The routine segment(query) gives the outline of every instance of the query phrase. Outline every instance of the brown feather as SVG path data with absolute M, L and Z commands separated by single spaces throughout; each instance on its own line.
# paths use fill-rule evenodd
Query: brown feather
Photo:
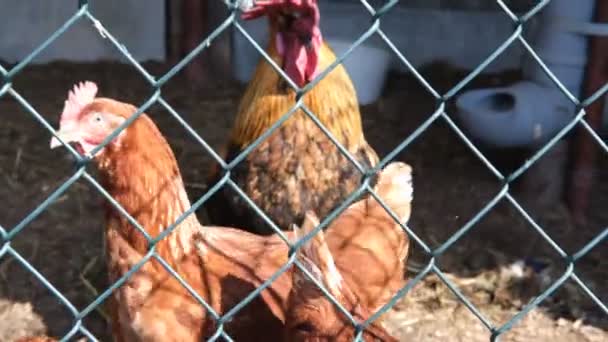
M 295 105 L 296 94 L 294 90 L 286 86 L 282 77 L 269 63 L 262 59 L 258 64 L 252 80 L 247 88 L 239 106 L 234 127 L 230 141 L 242 149 L 249 145 Z M 304 96 L 304 103 L 319 119 L 328 129 L 337 140 L 343 143 L 348 140 L 353 145 L 359 144 L 364 140 L 358 102 L 353 84 L 344 67 L 340 63 Z M 322 71 L 329 67 L 336 59 L 335 54 L 325 42 L 320 48 L 318 70 Z M 270 44 L 267 51 L 276 64 L 282 65 L 274 44 Z M 297 111 L 291 120 L 308 120 L 303 112 Z
M 54 342 L 58 341 L 57 339 L 46 336 L 37 336 L 33 337 L 24 337 L 17 340 L 16 342 Z
M 329 340 L 337 342 L 353 341 L 357 333 L 355 326 L 336 307 L 308 277 L 298 268 L 294 268 L 292 274 L 293 284 L 289 299 L 289 305 L 286 317 L 286 340 L 296 342 L 310 342 L 322 340 Z M 297 256 L 303 267 L 326 288 L 333 297 L 359 322 L 363 322 L 369 319 L 373 313 L 367 306 L 366 297 L 360 297 L 352 291 L 350 285 L 343 278 L 337 268 L 329 246 L 326 241 L 324 232 L 320 231 L 299 250 Z M 367 341 L 398 341 L 385 331 L 378 320 L 374 320 L 365 330 L 362 337 Z M 297 230 L 299 238 L 309 233 L 319 224 L 313 214 L 308 214 L 305 218 L 302 228 Z M 358 258 L 350 260 L 351 267 L 359 262 Z
M 190 215 L 170 234 L 154 246 L 157 255 L 165 260 L 199 296 L 205 299 L 218 314 L 223 315 L 272 275 L 287 258 L 287 247 L 276 237 L 264 238 L 229 228 L 202 227 L 194 215 Z M 113 198 L 154 238 L 161 233 L 190 207 L 175 158 L 168 144 L 151 120 L 144 114 L 130 125 L 119 144 L 107 146 L 96 158 L 104 185 Z M 113 293 L 110 303 L 114 341 L 198 341 L 213 334 L 217 327 L 203 307 L 155 258 L 151 258 L 120 287 Z M 283 324 L 284 307 L 290 284 L 289 276 L 282 276 L 237 314 L 233 320 L 225 324 L 225 330 L 235 339 L 245 341 L 274 340 L 280 338 Z M 106 231 L 108 266 L 112 283 L 117 281 L 143 259 L 149 249 L 147 239 L 116 210 L 108 206 Z M 87 109 L 113 113 L 128 117 L 135 111 L 135 107 L 107 99 L 98 99 Z
M 169 234 L 154 246 L 155 255 L 160 257 L 201 297 L 220 315 L 224 315 L 275 273 L 288 261 L 288 247 L 277 235 L 263 237 L 232 228 L 201 226 L 194 215 L 190 215 Z M 176 160 L 170 147 L 154 123 L 144 114 L 129 126 L 120 140 L 107 146 L 96 158 L 104 186 L 110 194 L 144 229 L 151 237 L 156 237 L 190 208 Z M 112 330 L 115 341 L 199 341 L 212 335 L 218 327 L 204 308 L 158 260 L 152 257 L 113 292 L 110 302 Z M 349 233 L 363 231 L 368 226 L 383 234 L 375 236 L 373 246 L 380 248 L 393 245 L 380 239 L 396 239 L 394 247 L 403 248 L 403 237 L 394 237 L 390 232 L 395 229 L 395 224 L 389 221 L 381 223 L 384 213 L 375 209 L 368 200 L 358 202 L 327 229 L 327 241 L 346 282 L 356 294 L 366 288 L 367 280 L 347 275 L 358 273 L 362 264 L 372 266 L 377 255 L 405 257 L 403 250 L 390 251 L 382 250 L 360 255 L 349 253 Z M 224 325 L 224 330 L 236 341 L 273 341 L 282 339 L 288 296 L 292 285 L 291 270 L 279 277 Z M 149 250 L 148 241 L 118 211 L 108 206 L 107 211 L 106 243 L 110 280 L 114 283 L 124 276 L 144 258 Z M 382 171 L 377 191 L 402 218 L 409 216 L 409 199 L 398 196 L 412 186 L 401 182 L 384 181 Z M 86 109 L 129 117 L 136 111 L 134 106 L 107 99 L 98 99 Z M 360 298 L 366 302 L 373 300 L 378 303 L 393 295 L 395 286 L 386 286 L 381 297 L 369 297 L 372 292 L 362 292 Z M 376 272 L 372 289 L 376 289 L 377 283 L 383 274 Z M 381 260 L 393 271 L 395 260 Z M 357 242 L 351 246 L 356 249 L 360 247 Z M 362 284 L 350 284 L 359 280 Z
M 301 224 L 306 210 L 314 210 L 319 216 L 324 217 L 354 191 L 364 177 L 302 110 L 297 110 L 289 119 L 255 149 L 231 171 L 231 179 L 282 229 L 287 229 L 291 223 Z M 303 101 L 307 107 L 358 162 L 366 169 L 377 164 L 378 157 L 365 140 L 362 130 L 361 118 L 354 86 L 342 65 L 339 65 L 304 96 Z M 264 132 L 295 105 L 296 93 L 286 86 L 280 76 L 269 64 L 262 60 L 258 65 L 254 76 L 241 101 L 229 144 L 226 160 L 230 161 Z M 224 189 L 210 198 L 206 207 L 213 224 L 226 226 L 251 227 L 255 233 L 268 234 L 273 232 L 258 215 L 231 189 Z M 336 58 L 328 45 L 322 44 L 319 57 L 319 70 L 325 70 Z M 268 48 L 269 55 L 280 65 L 279 57 L 273 43 Z M 221 169 L 211 174 L 209 188 L 221 178 Z

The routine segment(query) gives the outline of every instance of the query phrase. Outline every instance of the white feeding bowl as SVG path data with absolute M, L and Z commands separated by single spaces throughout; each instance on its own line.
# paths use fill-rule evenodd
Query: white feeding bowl
M 509 87 L 480 89 L 468 91 L 459 97 L 456 102 L 457 115 L 468 133 L 483 143 L 495 147 L 519 147 L 532 145 L 545 142 L 552 137 L 570 121 L 574 115 L 574 105 L 568 101 L 566 97 L 557 90 L 543 87 L 529 81 L 522 81 Z
M 357 93 L 358 100 L 360 105 L 364 105 L 369 104 L 377 100 L 382 91 L 391 60 L 391 56 L 386 50 L 363 44 L 361 44 L 352 51 L 342 62 L 353 83 Z M 327 42 L 338 58 L 349 49 L 353 42 L 336 39 L 328 38 Z

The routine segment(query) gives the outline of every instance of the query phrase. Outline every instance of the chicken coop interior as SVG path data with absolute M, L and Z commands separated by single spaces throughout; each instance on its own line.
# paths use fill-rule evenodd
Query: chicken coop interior
M 381 185 L 391 161 L 411 165 L 413 190 L 410 218 L 398 226 L 400 242 L 410 240 L 406 259 L 397 260 L 403 265 L 403 291 L 392 291 L 379 329 L 398 341 L 512 341 L 591 342 L 608 341 L 608 276 L 607 272 L 608 202 L 608 106 L 604 105 L 608 88 L 608 2 L 600 0 L 328 0 L 276 1 L 318 7 L 320 38 L 337 56 L 355 89 L 364 139 L 349 130 L 339 131 L 345 142 L 365 141 L 385 166 L 374 189 L 406 198 L 406 188 L 384 189 Z M 218 193 L 207 198 L 211 174 L 228 165 L 217 161 L 235 148 L 234 141 L 253 141 L 232 128 L 269 126 L 270 115 L 240 116 L 248 86 L 264 84 L 289 92 L 274 68 L 292 70 L 277 61 L 273 67 L 264 57 L 282 49 L 271 48 L 283 26 L 268 25 L 280 11 L 246 21 L 241 14 L 256 1 L 191 0 L 53 1 L 0 1 L 0 115 L 0 258 L 0 342 L 27 341 L 32 336 L 48 336 L 59 341 L 117 341 L 115 315 L 123 326 L 137 319 L 112 312 L 120 302 L 120 287 L 113 287 L 107 262 L 114 254 L 107 213 L 114 205 L 95 184 L 105 184 L 102 167 L 75 156 L 83 149 L 48 148 L 69 103 L 68 93 L 78 82 L 91 81 L 98 86 L 98 96 L 142 107 L 173 151 L 185 190 L 202 226 L 220 226 L 209 209 Z M 306 207 L 309 198 L 344 198 L 349 169 L 335 176 L 334 151 L 311 145 L 317 126 L 301 112 L 309 123 L 271 138 L 290 153 L 335 178 L 336 183 L 308 182 L 305 190 L 289 183 L 305 171 L 266 176 L 267 163 L 279 163 L 286 155 L 266 145 L 266 159 L 251 161 L 243 192 L 258 194 L 268 189 L 248 190 L 251 185 L 291 190 L 251 197 L 272 199 L 258 205 L 266 215 L 289 218 L 290 204 Z M 318 96 L 317 108 L 326 108 L 332 128 L 352 125 L 338 108 L 346 97 L 343 86 L 326 85 L 325 78 L 308 89 L 302 101 Z M 196 341 L 178 336 L 201 336 L 196 322 L 174 328 L 165 324 L 167 341 Z M 324 233 L 331 249 L 331 229 L 357 229 L 358 219 L 340 221 L 354 203 L 328 221 Z M 158 326 L 139 322 L 122 341 L 160 341 L 137 329 L 157 334 Z M 226 243 L 225 255 L 247 255 L 249 237 Z M 355 273 L 375 272 L 364 264 L 334 256 L 337 266 L 345 264 Z M 147 182 L 145 166 L 132 165 L 123 179 Z M 315 34 L 296 56 L 310 65 Z M 269 323 L 259 321 L 248 340 L 273 329 Z M 334 59 L 321 47 L 317 63 L 329 65 Z M 234 283 L 231 296 L 254 291 Z M 380 259 L 394 252 L 391 248 L 370 252 Z M 102 153 L 129 160 L 127 155 L 107 148 Z M 242 310 L 249 320 L 263 319 L 253 310 Z M 256 72 L 257 63 L 266 63 L 269 73 Z M 239 212 L 225 207 L 224 217 L 236 217 Z M 268 114 L 276 108 L 269 104 L 257 111 Z M 305 72 L 302 87 L 314 79 Z M 237 166 L 220 177 L 240 172 Z M 122 140 L 134 131 L 126 127 Z M 254 220 L 234 221 L 246 226 Z M 322 97 L 313 91 L 324 86 Z

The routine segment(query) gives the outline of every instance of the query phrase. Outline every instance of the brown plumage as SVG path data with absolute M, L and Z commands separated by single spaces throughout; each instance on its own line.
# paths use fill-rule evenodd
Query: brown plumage
M 285 326 L 285 341 L 296 342 L 318 342 L 323 341 L 346 342 L 353 341 L 356 334 L 355 326 L 319 288 L 307 275 L 295 266 L 292 274 L 293 284 L 288 303 Z M 324 232 L 320 231 L 298 250 L 297 258 L 301 264 L 314 278 L 320 285 L 324 286 L 343 308 L 359 323 L 365 322 L 373 314 L 353 291 L 337 269 L 333 258 L 324 236 Z M 362 338 L 366 341 L 381 341 L 392 342 L 397 340 L 384 330 L 378 322 L 374 321 L 364 330 Z M 311 232 L 318 223 L 314 217 L 307 215 L 300 232 L 296 235 L 300 237 Z
M 17 340 L 16 342 L 55 342 L 59 341 L 57 339 L 42 335 L 40 336 L 28 337 L 24 337 Z
M 355 294 L 362 306 L 374 313 L 393 298 L 396 293 L 406 285 L 405 271 L 409 248 L 409 239 L 401 227 L 373 197 L 370 196 L 353 204 L 334 220 L 324 234 L 324 239 L 329 247 L 336 266 L 349 289 Z M 413 195 L 411 167 L 405 163 L 395 162 L 388 165 L 379 175 L 374 191 L 394 213 L 401 223 L 405 223 L 409 220 Z M 318 224 L 318 218 L 312 213 L 307 213 L 307 220 Z
M 275 272 L 287 259 L 287 246 L 275 236 L 265 238 L 230 228 L 202 227 L 194 215 L 190 215 L 171 233 L 154 246 L 155 254 L 163 259 L 199 295 L 220 315 L 225 314 Z M 105 189 L 144 229 L 152 237 L 156 237 L 181 216 L 190 206 L 175 158 L 168 144 L 152 121 L 144 114 L 94 157 Z M 163 266 L 156 258 L 152 257 L 109 297 L 112 332 L 115 341 L 168 341 L 193 342 L 208 338 L 215 333 L 217 326 L 205 309 Z M 78 150 L 88 153 L 137 109 L 133 106 L 109 99 L 94 98 L 96 87 L 89 83 L 75 89 L 64 110 L 58 135 L 67 141 L 74 142 Z M 224 329 L 236 341 L 276 340 L 281 338 L 284 318 L 284 308 L 291 281 L 288 275 L 283 275 L 225 324 Z M 110 282 L 116 282 L 145 257 L 149 250 L 148 241 L 109 203 L 106 212 L 106 251 Z M 95 88 L 90 97 L 81 88 Z M 52 140 L 51 147 L 58 146 L 58 140 Z
M 314 122 L 301 110 L 297 110 L 289 119 L 255 149 L 231 171 L 231 179 L 282 229 L 288 229 L 291 223 L 300 224 L 307 210 L 313 210 L 323 218 L 357 188 L 363 177 L 357 168 L 346 158 Z M 303 103 L 360 164 L 364 169 L 377 164 L 377 156 L 364 137 L 357 98 L 353 84 L 342 65 L 339 65 L 303 97 Z M 266 61 L 261 59 L 241 101 L 227 148 L 226 160 L 230 161 L 260 136 L 296 104 L 296 94 Z M 260 234 L 270 234 L 273 230 L 227 185 L 204 204 L 213 224 L 226 226 L 247 227 Z M 268 15 L 271 27 L 271 43 L 266 51 L 279 66 L 294 63 L 287 54 L 280 54 L 275 43 L 278 34 L 284 37 L 296 30 L 298 20 L 283 13 L 273 12 Z M 319 46 L 311 48 L 318 58 L 316 65 L 317 72 L 326 69 L 336 58 L 330 47 L 323 41 L 318 33 Z M 208 188 L 214 185 L 223 175 L 222 170 L 216 168 L 212 170 Z M 302 20 L 306 20 L 307 10 L 318 11 L 315 1 L 310 6 L 300 12 Z M 318 28 L 317 24 L 303 29 L 314 33 L 302 33 L 307 37 L 316 33 Z M 305 78 L 301 86 L 311 80 Z
M 369 197 L 350 206 L 334 221 L 326 233 L 326 239 L 330 249 L 335 258 L 335 262 L 343 277 L 353 291 L 373 313 L 389 301 L 406 283 L 405 276 L 406 263 L 409 251 L 409 238 L 400 226 L 379 203 L 374 197 Z M 411 167 L 405 163 L 395 162 L 386 166 L 379 175 L 374 190 L 403 224 L 407 223 L 410 217 L 413 194 Z
M 28 337 L 24 337 L 14 342 L 57 342 L 60 340 L 59 339 L 51 337 L 44 335 L 40 335 L 38 336 Z M 81 338 L 74 341 L 76 342 L 86 342 L 87 338 L 83 337 Z
M 297 256 L 303 267 L 359 322 L 363 322 L 388 303 L 397 292 L 406 285 L 404 274 L 409 248 L 409 240 L 399 225 L 375 199 L 371 196 L 352 205 L 333 222 L 326 232 L 320 231 L 301 247 Z M 356 334 L 356 330 L 352 323 L 298 267 L 293 266 L 293 283 L 289 298 L 285 324 L 285 341 L 299 342 L 352 341 Z M 403 163 L 391 163 L 380 174 L 374 191 L 393 212 L 402 224 L 409 220 L 413 193 L 411 167 Z M 383 316 L 379 316 L 363 333 L 365 341 L 398 341 L 381 326 Z M 295 228 L 298 238 L 307 235 L 320 223 L 313 213 L 307 212 L 301 229 Z
M 217 326 L 205 309 L 175 277 L 166 270 L 156 256 L 161 258 L 201 297 L 221 316 L 225 314 L 275 273 L 288 259 L 288 246 L 276 235 L 265 237 L 232 228 L 202 226 L 192 213 L 178 224 L 175 230 L 154 245 L 155 256 L 151 257 L 116 290 L 109 299 L 114 341 L 199 341 L 215 333 Z M 143 228 L 153 239 L 191 208 L 173 152 L 154 123 L 144 114 L 94 156 L 105 189 Z M 90 82 L 75 88 L 66 103 L 58 134 L 64 141 L 74 143 L 79 152 L 87 154 L 137 110 L 134 106 L 106 98 L 95 98 L 96 86 Z M 374 261 L 365 258 L 390 257 L 404 253 L 372 250 L 357 256 L 358 240 L 343 239 L 353 233 L 380 223 L 384 214 L 373 208 L 368 199 L 354 204 L 350 210 L 331 225 L 327 233 L 328 242 L 346 282 L 365 303 L 375 299 L 368 292 L 356 293 L 368 287 L 364 284 L 350 284 L 350 280 L 366 282 L 365 278 L 346 276 L 358 272 L 361 262 L 374 267 Z M 236 341 L 274 341 L 283 338 L 286 305 L 292 282 L 289 271 L 279 277 L 265 290 L 224 325 L 224 330 Z M 142 234 L 117 210 L 108 203 L 106 213 L 106 255 L 111 283 L 118 281 L 148 254 L 150 246 Z M 410 169 L 396 162 L 380 173 L 377 191 L 402 220 L 409 218 Z M 372 290 L 388 268 L 372 273 Z M 53 139 L 50 147 L 60 146 L 59 140 Z M 387 221 L 388 229 L 394 229 L 396 223 Z M 386 248 L 386 244 L 374 243 L 370 246 Z M 359 258 L 341 262 L 343 252 L 346 258 Z M 387 286 L 384 291 L 393 291 L 393 286 Z M 382 298 L 390 297 L 391 293 L 384 293 Z M 389 233 L 385 239 L 394 239 Z
M 284 245 L 276 238 L 264 239 L 227 228 L 202 227 L 193 215 L 189 215 L 175 231 L 156 245 L 157 253 L 201 296 L 220 314 L 225 313 L 268 278 L 284 258 Z M 133 123 L 117 151 L 107 150 L 98 160 L 107 190 L 136 220 L 144 225 L 148 234 L 155 237 L 176 220 L 190 207 L 173 154 L 161 134 L 147 117 L 144 116 Z M 113 295 L 112 312 L 117 341 L 197 341 L 214 333 L 216 326 L 202 306 L 158 261 L 151 259 Z M 237 341 L 254 341 L 273 337 L 272 333 L 282 326 L 283 293 L 288 287 L 288 279 L 279 279 L 270 290 L 266 291 L 238 314 L 234 320 L 226 324 L 226 331 Z M 147 243 L 143 236 L 115 210 L 109 208 L 107 215 L 108 223 L 107 234 L 108 262 L 111 281 L 116 281 L 137 263 L 147 252 Z M 135 108 L 130 107 L 128 112 L 133 113 Z

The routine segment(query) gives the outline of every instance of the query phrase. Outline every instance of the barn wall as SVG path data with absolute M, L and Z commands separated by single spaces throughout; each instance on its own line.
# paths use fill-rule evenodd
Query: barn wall
M 0 59 L 11 63 L 21 60 L 43 42 L 68 19 L 72 16 L 77 8 L 77 0 L 36 0 L 32 1 L 10 0 L 0 0 Z M 109 32 L 121 41 L 138 60 L 165 60 L 165 17 L 164 0 L 92 0 L 91 10 Z M 123 60 L 108 40 L 101 37 L 99 33 L 88 20 L 82 19 L 43 52 L 34 62 L 39 63 L 65 59 L 76 61 L 93 61 L 101 59 L 116 59 Z
M 500 10 L 496 2 L 497 1 L 479 0 L 409 0 L 402 2 L 404 7 L 417 8 L 449 9 L 472 10 L 495 11 Z M 505 0 L 504 3 L 514 11 L 520 11 L 528 9 L 536 3 L 534 0 Z
M 401 2 L 395 11 L 400 13 L 387 15 L 383 26 L 400 50 L 405 51 L 415 64 L 426 62 L 433 56 L 467 66 L 466 61 L 479 61 L 513 30 L 511 25 L 494 1 L 480 0 L 409 0 Z M 92 12 L 99 18 L 106 28 L 120 40 L 138 60 L 165 60 L 168 49 L 176 57 L 180 22 L 179 11 L 180 0 L 171 0 L 172 12 L 171 27 L 166 28 L 164 0 L 91 0 Z M 0 51 L 0 59 L 11 63 L 22 59 L 72 15 L 76 6 L 76 1 L 58 0 L 34 1 L 0 0 L 0 6 L 11 9 L 0 12 Z M 101 59 L 113 59 L 124 60 L 107 40 L 101 38 L 96 29 L 87 20 L 81 20 L 40 55 L 34 62 L 42 63 L 59 59 L 78 61 L 93 61 Z M 230 71 L 232 30 L 228 30 L 211 45 L 211 56 L 218 69 Z M 520 51 L 516 47 L 488 69 L 492 71 L 516 66 L 519 62 Z M 222 0 L 209 0 L 212 13 L 210 27 L 216 27 L 227 16 Z M 534 0 L 510 0 L 506 3 L 515 11 L 529 9 Z M 325 29 L 349 40 L 348 32 L 356 32 L 361 30 L 344 29 L 330 23 Z M 165 29 L 171 30 L 172 46 L 167 49 L 165 39 Z M 331 3 L 346 3 L 360 7 L 355 1 L 336 0 Z M 324 18 L 323 22 L 338 21 L 333 14 L 330 19 Z M 472 32 L 480 32 L 479 36 L 470 37 Z M 256 26 L 265 26 L 261 21 Z M 256 24 L 250 26 L 255 30 Z

